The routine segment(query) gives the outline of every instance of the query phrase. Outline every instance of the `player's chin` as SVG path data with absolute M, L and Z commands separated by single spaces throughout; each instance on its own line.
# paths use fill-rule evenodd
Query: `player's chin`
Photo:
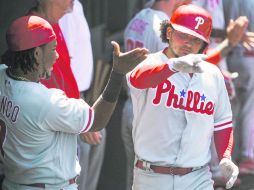
M 192 53 L 193 52 L 187 49 L 183 49 L 181 50 L 180 50 L 179 54 L 180 56 L 184 56 Z

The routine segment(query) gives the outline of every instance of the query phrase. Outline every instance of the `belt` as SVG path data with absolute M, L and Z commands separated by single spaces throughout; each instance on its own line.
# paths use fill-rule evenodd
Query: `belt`
M 33 184 L 22 184 L 22 185 L 34 187 L 43 188 L 45 189 L 46 188 L 46 184 L 44 183 L 35 183 Z M 73 178 L 68 180 L 69 185 L 76 183 L 77 176 Z M 61 188 L 60 190 L 62 190 Z
M 183 168 L 179 167 L 165 166 L 159 166 L 151 165 L 144 161 L 138 160 L 136 163 L 136 167 L 143 170 L 151 170 L 155 173 L 165 174 L 176 175 L 185 175 L 191 172 L 202 168 L 203 167 L 191 168 Z

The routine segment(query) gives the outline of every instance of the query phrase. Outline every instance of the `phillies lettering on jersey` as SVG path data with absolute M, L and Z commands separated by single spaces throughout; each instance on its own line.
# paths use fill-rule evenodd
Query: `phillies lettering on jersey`
M 212 101 L 204 102 L 206 101 L 206 97 L 203 93 L 202 95 L 198 92 L 193 92 L 192 90 L 188 90 L 186 93 L 184 90 L 180 91 L 180 98 L 179 96 L 175 91 L 175 85 L 174 85 L 167 79 L 162 83 L 157 86 L 156 95 L 154 99 L 153 100 L 153 104 L 156 105 L 160 104 L 162 95 L 166 93 L 168 94 L 168 96 L 166 104 L 167 107 L 172 107 L 182 109 L 188 111 L 194 111 L 194 112 L 203 114 L 212 115 L 214 111 L 214 104 Z M 185 107 L 183 104 L 184 102 L 185 95 L 187 95 L 186 99 L 187 99 Z

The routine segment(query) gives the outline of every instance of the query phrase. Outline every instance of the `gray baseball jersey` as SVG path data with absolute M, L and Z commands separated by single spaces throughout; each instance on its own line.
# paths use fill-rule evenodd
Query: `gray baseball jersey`
M 127 76 L 128 84 L 130 88 L 133 105 L 134 118 L 133 123 L 133 136 L 135 152 L 139 159 L 145 160 L 157 165 L 172 165 L 182 167 L 197 167 L 205 165 L 209 162 L 211 157 L 210 148 L 211 141 L 214 131 L 217 131 L 232 127 L 232 115 L 231 108 L 223 77 L 219 69 L 215 66 L 203 61 L 202 66 L 204 73 L 194 73 L 192 78 L 186 73 L 178 72 L 167 78 L 161 83 L 149 88 L 141 89 L 134 87 L 130 81 L 130 72 Z M 161 51 L 154 54 L 150 54 L 148 58 L 135 68 L 134 71 L 146 65 L 150 66 L 166 63 L 168 60 L 167 56 Z M 149 73 L 145 78 L 149 81 Z
M 163 20 L 167 20 L 170 18 L 164 12 L 156 10 L 149 8 L 146 9 L 144 9 L 137 14 L 129 23 L 126 28 L 124 33 L 125 49 L 129 50 L 133 49 L 137 47 L 146 47 L 152 53 L 164 48 L 168 45 L 162 41 L 160 37 L 160 24 Z
M 93 111 L 82 99 L 72 99 L 66 97 L 63 91 L 56 89 L 48 89 L 43 85 L 39 83 L 19 81 L 9 78 L 6 73 L 6 69 L 0 69 L 0 123 L 1 127 L 6 129 L 5 139 L 2 145 L 4 152 L 4 169 L 6 178 L 11 182 L 17 184 L 27 184 L 42 183 L 59 186 L 63 185 L 78 174 L 77 168 L 77 135 L 81 132 L 85 132 L 89 130 L 93 122 Z

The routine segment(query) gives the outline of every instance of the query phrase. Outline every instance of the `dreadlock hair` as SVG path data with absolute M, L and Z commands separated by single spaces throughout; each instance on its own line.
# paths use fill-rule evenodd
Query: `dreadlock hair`
M 162 40 L 162 42 L 167 43 L 169 43 L 167 37 L 167 31 L 168 27 L 171 27 L 171 25 L 170 25 L 168 20 L 163 20 L 160 25 L 160 30 L 161 32 L 160 36 Z
M 26 75 L 29 71 L 30 72 L 35 70 L 35 65 L 37 65 L 34 55 L 35 48 L 25 50 L 21 51 L 14 52 L 16 51 L 7 50 L 1 57 L 1 60 L 2 64 L 6 64 L 8 68 L 21 68 L 21 69 Z

